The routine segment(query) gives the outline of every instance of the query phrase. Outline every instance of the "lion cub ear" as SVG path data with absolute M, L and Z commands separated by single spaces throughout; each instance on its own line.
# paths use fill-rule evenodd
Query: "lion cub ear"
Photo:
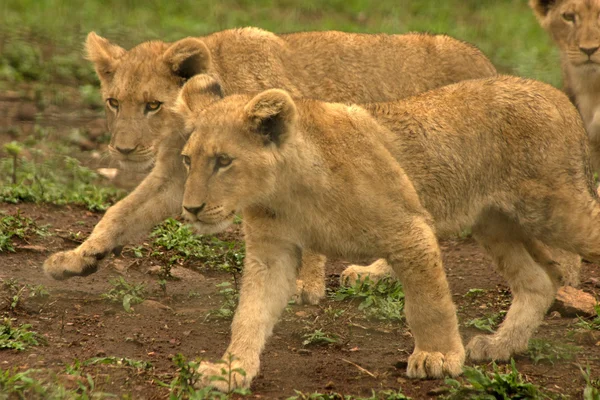
M 180 40 L 172 44 L 163 55 L 163 59 L 175 75 L 187 80 L 196 75 L 207 72 L 210 66 L 211 59 L 209 49 L 202 40 L 189 37 Z
M 266 143 L 273 143 L 279 146 L 287 140 L 292 133 L 297 117 L 297 113 L 296 106 L 293 100 L 286 91 L 278 89 L 269 89 L 257 95 L 247 103 L 244 109 L 245 114 L 248 120 L 252 131 L 262 135 Z
M 554 6 L 558 5 L 562 0 L 529 0 L 529 4 L 530 8 L 534 11 L 534 13 L 538 20 L 542 21 L 546 17 L 548 13 Z
M 197 112 L 206 108 L 211 104 L 223 98 L 223 94 L 221 86 L 218 81 L 207 75 L 203 74 L 194 77 L 185 83 L 183 87 L 180 91 L 177 100 L 172 108 L 174 112 L 180 115 L 186 120 L 186 124 L 193 121 L 193 117 Z
M 85 45 L 85 49 L 87 54 L 87 59 L 93 62 L 97 74 L 102 82 L 108 80 L 112 77 L 118 64 L 118 60 L 126 53 L 126 50 L 117 45 L 111 43 L 106 39 L 98 35 L 93 31 L 88 34 Z

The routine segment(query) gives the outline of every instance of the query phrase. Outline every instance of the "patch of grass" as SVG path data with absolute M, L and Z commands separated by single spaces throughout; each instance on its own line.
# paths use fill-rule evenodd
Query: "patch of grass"
M 584 371 L 580 366 L 582 374 L 586 384 L 583 394 L 583 400 L 600 400 L 600 379 L 598 378 L 595 379 L 591 378 L 591 371 L 588 365 Z
M 233 316 L 238 303 L 239 297 L 239 293 L 233 285 L 229 282 L 223 282 L 215 286 L 220 289 L 218 293 L 225 299 L 218 309 L 211 310 L 207 315 L 206 320 L 213 317 L 221 319 L 231 319 Z
M 580 317 L 577 326 L 588 330 L 599 330 L 600 332 L 600 304 L 599 304 L 595 306 L 596 316 L 590 319 L 585 319 Z
M 16 252 L 14 240 L 16 238 L 26 241 L 30 237 L 35 235 L 44 237 L 48 235 L 47 228 L 38 226 L 32 219 L 21 215 L 18 210 L 17 213 L 13 215 L 8 215 L 0 212 L 0 252 Z
M 110 365 L 130 367 L 142 370 L 151 369 L 153 365 L 149 362 L 141 360 L 137 360 L 121 357 L 95 357 L 85 361 L 83 364 L 85 366 L 101 364 L 106 364 Z
M 80 161 L 67 155 L 49 156 L 42 152 L 35 157 L 44 160 L 39 162 L 23 157 L 17 157 L 18 165 L 13 180 L 13 172 L 15 165 L 15 158 L 0 158 L 0 202 L 4 202 L 16 204 L 24 202 L 41 203 L 47 203 L 59 205 L 71 204 L 83 206 L 92 211 L 104 211 L 124 195 L 124 191 L 111 187 L 98 186 L 99 177 L 95 172 L 81 165 Z M 33 148 L 28 148 L 30 153 L 39 153 Z
M 402 286 L 400 282 L 391 278 L 384 278 L 375 283 L 367 277 L 365 279 L 356 281 L 352 286 L 341 286 L 334 294 L 334 299 L 339 301 L 346 300 L 354 300 L 359 301 L 358 309 L 363 311 L 368 317 L 382 320 L 399 321 L 403 320 L 404 294 Z
M 371 397 L 361 397 L 349 395 L 345 395 L 333 392 L 326 394 L 316 392 L 308 394 L 295 390 L 295 396 L 291 396 L 286 400 L 410 400 L 411 398 L 405 395 L 399 390 L 398 391 L 392 390 L 384 390 L 376 392 L 373 389 Z
M 467 367 L 463 368 L 464 383 L 454 379 L 446 379 L 446 384 L 450 385 L 450 394 L 445 399 L 453 400 L 476 399 L 500 399 L 504 400 L 527 399 L 546 399 L 550 398 L 539 386 L 526 382 L 515 366 L 515 362 L 511 358 L 511 363 L 507 367 L 507 372 L 501 372 L 500 368 L 494 362 L 493 367 L 493 373 L 487 372 L 477 367 Z
M 303 338 L 305 339 L 302 343 L 303 346 L 308 346 L 325 345 L 334 344 L 339 342 L 339 338 L 337 335 L 325 332 L 320 329 L 316 329 L 316 330 L 310 333 L 304 335 Z
M 231 385 L 232 381 L 232 374 L 238 373 L 245 377 L 245 371 L 239 368 L 232 368 L 232 364 L 235 359 L 231 354 L 227 360 L 219 362 L 225 365 L 221 372 L 224 376 L 216 376 L 209 378 L 213 381 L 220 381 L 227 382 L 229 389 L 227 393 L 222 393 L 211 387 L 207 387 L 200 389 L 195 389 L 195 386 L 201 377 L 201 374 L 197 371 L 201 360 L 187 361 L 182 354 L 177 354 L 173 359 L 174 364 L 178 367 L 178 373 L 169 384 L 158 381 L 159 385 L 169 388 L 170 391 L 169 400 L 179 400 L 188 399 L 192 400 L 213 399 L 221 400 L 230 399 L 232 394 L 241 395 L 247 395 L 251 394 L 249 390 L 245 389 L 232 389 Z
M 170 218 L 153 230 L 151 236 L 154 240 L 152 244 L 154 250 L 150 255 L 161 256 L 166 259 L 165 270 L 168 277 L 171 266 L 175 264 L 180 264 L 191 258 L 199 260 L 206 266 L 220 269 L 227 272 L 240 273 L 245 255 L 244 244 L 239 242 L 229 242 L 223 241 L 213 236 L 196 235 L 190 226 Z
M 24 350 L 31 346 L 38 346 L 43 340 L 38 334 L 37 332 L 31 331 L 31 325 L 27 324 L 23 324 L 17 327 L 13 327 L 12 322 L 9 318 L 4 318 L 3 322 L 0 326 L 0 349 L 7 349 Z
M 570 360 L 574 358 L 575 354 L 582 350 L 577 346 L 567 344 L 551 342 L 541 339 L 530 339 L 527 353 L 531 360 L 536 364 L 542 362 L 546 362 L 553 365 L 556 361 L 563 360 Z
M 109 280 L 112 287 L 108 292 L 101 294 L 101 298 L 114 302 L 121 303 L 126 312 L 131 312 L 131 305 L 139 304 L 144 301 L 145 291 L 145 284 L 135 284 L 129 283 L 122 277 Z
M 15 312 L 19 306 L 23 303 L 24 299 L 37 297 L 38 298 L 43 298 L 49 296 L 49 293 L 44 285 L 20 285 L 18 279 L 12 278 L 5 280 L 1 280 L 5 289 L 8 293 L 6 299 L 7 307 L 9 311 Z
M 488 315 L 478 318 L 476 318 L 466 322 L 465 325 L 466 326 L 475 328 L 485 332 L 494 333 L 497 326 L 503 321 L 506 311 L 499 311 L 499 312 Z

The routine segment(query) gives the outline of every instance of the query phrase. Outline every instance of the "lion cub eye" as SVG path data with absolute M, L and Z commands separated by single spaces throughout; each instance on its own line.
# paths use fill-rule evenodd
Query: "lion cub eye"
M 219 168 L 223 168 L 228 166 L 232 163 L 233 159 L 227 155 L 223 154 L 216 156 L 216 167 Z
M 190 168 L 191 164 L 191 160 L 189 156 L 185 155 L 182 155 L 182 160 L 185 166 L 189 168 Z
M 145 111 L 147 112 L 151 112 L 156 111 L 161 107 L 162 103 L 163 102 L 157 101 L 154 101 L 146 103 L 145 107 Z
M 119 106 L 119 101 L 113 98 L 108 98 L 106 101 L 110 108 L 117 110 Z
M 565 21 L 571 22 L 575 22 L 576 17 L 574 13 L 564 13 L 563 12 L 562 17 Z

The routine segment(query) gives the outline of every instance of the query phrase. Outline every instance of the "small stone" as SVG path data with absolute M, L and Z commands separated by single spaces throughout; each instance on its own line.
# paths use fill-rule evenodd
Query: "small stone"
M 551 311 L 548 316 L 548 319 L 558 319 L 562 318 L 561 314 L 557 311 Z
M 23 103 L 18 107 L 16 116 L 18 120 L 25 121 L 34 121 L 37 113 L 38 111 L 35 105 L 31 103 Z
M 107 353 L 103 350 L 99 350 L 96 354 L 96 357 L 105 357 Z
M 439 396 L 448 393 L 450 389 L 449 387 L 439 387 L 431 389 L 427 393 L 427 395 L 434 396 Z
M 332 389 L 336 386 L 335 385 L 333 381 L 329 381 L 325 386 L 325 389 L 331 390 Z
M 563 286 L 558 291 L 555 302 L 551 308 L 552 311 L 557 311 L 564 317 L 575 317 L 580 316 L 585 317 L 589 317 L 597 315 L 596 312 L 595 307 L 597 303 L 593 296 L 581 290 L 568 286 Z
M 308 355 L 312 354 L 312 351 L 307 349 L 298 349 L 297 353 L 300 354 L 304 355 Z
M 305 317 L 309 314 L 305 311 L 299 311 L 295 313 L 296 316 L 301 317 Z

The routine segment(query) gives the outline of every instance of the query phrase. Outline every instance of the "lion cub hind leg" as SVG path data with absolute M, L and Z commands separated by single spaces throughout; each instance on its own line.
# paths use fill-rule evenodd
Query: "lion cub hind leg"
M 505 319 L 495 334 L 491 335 L 476 335 L 467 346 L 467 354 L 471 360 L 507 360 L 515 353 L 526 350 L 531 336 L 541 323 L 546 312 L 552 303 L 559 284 L 559 276 L 550 276 L 545 269 L 534 260 L 528 250 L 528 246 L 531 242 L 522 231 L 519 226 L 500 213 L 490 212 L 483 216 L 480 222 L 473 227 L 473 234 L 476 239 L 487 251 L 493 259 L 499 271 L 508 282 L 513 296 L 513 300 Z
M 326 257 L 309 251 L 303 251 L 302 258 L 302 264 L 299 270 L 299 275 L 297 281 L 297 288 L 296 293 L 293 298 L 297 304 L 302 304 L 317 305 L 325 296 L 326 285 L 325 284 L 325 267 Z
M 340 277 L 340 285 L 353 285 L 358 281 L 363 281 L 368 277 L 372 282 L 376 282 L 386 277 L 390 277 L 397 278 L 393 270 L 386 261 L 385 259 L 379 259 L 367 266 L 355 265 L 354 264 L 347 267 L 342 273 Z
M 455 307 L 453 303 L 445 273 L 442 264 L 440 250 L 434 232 L 423 218 L 416 217 L 401 226 L 395 225 L 399 234 L 395 235 L 394 250 L 387 259 L 392 268 L 404 286 L 405 296 L 405 315 L 415 341 L 415 348 L 408 361 L 407 375 L 412 378 L 441 378 L 445 376 L 456 376 L 462 373 L 465 353 L 459 333 Z

